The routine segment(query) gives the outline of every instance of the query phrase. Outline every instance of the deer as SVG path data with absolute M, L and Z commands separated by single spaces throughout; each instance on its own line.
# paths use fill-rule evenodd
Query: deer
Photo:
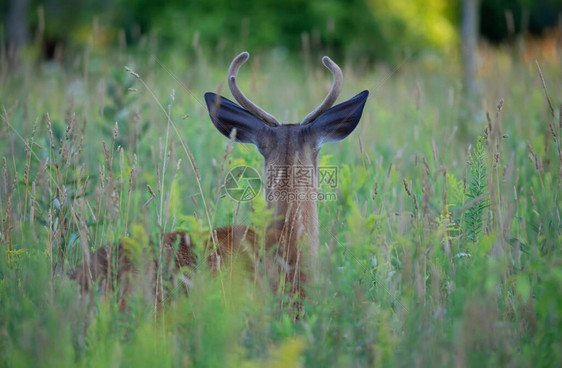
M 218 131 L 227 138 L 243 144 L 253 144 L 264 158 L 264 170 L 269 176 L 265 184 L 265 196 L 268 208 L 273 212 L 272 219 L 265 230 L 265 239 L 260 239 L 259 233 L 247 225 L 236 225 L 214 229 L 204 247 L 209 250 L 206 261 L 211 269 L 218 271 L 228 258 L 243 253 L 251 253 L 250 259 L 259 259 L 259 248 L 264 246 L 267 259 L 264 263 L 278 281 L 282 277 L 291 297 L 303 298 L 303 284 L 317 272 L 319 248 L 319 226 L 317 202 L 319 166 L 319 153 L 324 144 L 341 141 L 351 134 L 359 123 L 369 92 L 365 90 L 348 100 L 334 106 L 343 86 L 343 73 L 339 66 L 327 56 L 322 57 L 322 64 L 332 73 L 333 79 L 331 87 L 324 100 L 299 123 L 284 124 L 251 101 L 238 86 L 238 70 L 250 57 L 249 52 L 242 52 L 231 61 L 227 76 L 229 89 L 238 104 L 213 92 L 206 92 L 204 97 L 211 121 Z M 80 282 L 81 288 L 87 290 L 94 280 L 101 277 L 108 285 L 111 273 L 124 285 L 122 293 L 128 294 L 130 286 L 125 275 L 135 270 L 123 245 L 119 243 L 116 262 L 112 262 L 106 247 L 101 247 L 92 255 L 91 260 L 76 270 L 70 277 Z M 161 244 L 163 256 L 157 261 L 147 256 L 143 266 L 155 269 L 163 266 L 171 275 L 185 268 L 194 269 L 197 265 L 194 242 L 186 231 L 162 234 Z M 297 171 L 306 168 L 309 175 L 309 186 L 295 186 Z M 122 265 L 122 270 L 111 269 L 114 263 Z M 179 278 L 188 286 L 191 279 Z

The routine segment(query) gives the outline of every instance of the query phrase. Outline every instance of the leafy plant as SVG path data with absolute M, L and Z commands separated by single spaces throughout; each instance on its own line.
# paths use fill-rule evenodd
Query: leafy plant
M 469 167 L 470 177 L 465 194 L 469 200 L 467 204 L 469 206 L 464 215 L 463 220 L 463 230 L 467 240 L 471 241 L 474 244 L 478 243 L 479 237 L 482 230 L 484 210 L 489 206 L 489 200 L 487 197 L 487 189 L 488 185 L 487 178 L 488 163 L 487 156 L 487 149 L 484 137 L 478 137 L 477 143 L 470 153 L 470 159 L 468 163 Z

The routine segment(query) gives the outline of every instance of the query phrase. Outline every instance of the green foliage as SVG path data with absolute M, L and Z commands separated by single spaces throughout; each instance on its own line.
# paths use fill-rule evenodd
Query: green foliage
M 388 38 L 398 40 L 413 51 L 420 51 L 432 46 L 436 49 L 442 49 L 455 44 L 457 34 L 454 24 L 454 3 L 442 0 L 431 0 L 427 1 L 415 0 L 376 1 L 370 0 L 371 6 L 377 19 L 377 23 Z
M 168 1 L 164 7 L 155 9 L 156 14 L 144 14 L 145 9 L 150 8 L 150 1 L 142 0 L 131 0 L 132 8 L 139 13 L 151 16 L 146 21 L 146 29 L 151 29 L 168 41 L 172 41 L 184 45 L 202 45 L 233 53 L 241 48 L 253 50 L 268 49 L 278 47 L 282 52 L 291 51 L 317 52 L 321 49 L 330 50 L 332 54 L 339 55 L 346 51 L 359 55 L 382 57 L 389 56 L 388 52 L 395 48 L 392 44 L 384 40 L 382 33 L 384 29 L 378 24 L 377 19 L 363 0 L 342 1 L 334 0 L 315 2 L 304 0 L 228 1 L 227 0 L 199 1 Z
M 478 137 L 476 147 L 471 150 L 470 155 L 469 169 L 471 174 L 465 195 L 469 200 L 470 207 L 467 209 L 463 218 L 464 232 L 468 240 L 477 243 L 483 224 L 483 212 L 489 206 L 488 202 L 487 193 L 488 181 L 487 177 L 488 165 L 486 141 L 483 137 Z
M 159 40 L 197 55 L 201 47 L 231 54 L 243 49 L 257 51 L 276 50 L 277 55 L 304 53 L 305 57 L 322 51 L 338 57 L 343 55 L 381 60 L 401 59 L 406 55 L 424 54 L 429 50 L 445 51 L 448 56 L 457 46 L 457 31 L 460 21 L 460 1 L 422 0 L 328 0 L 318 1 L 296 0 L 212 0 L 206 1 L 186 0 L 173 0 L 159 3 L 149 0 L 77 0 L 70 2 L 62 0 L 27 0 L 27 13 L 12 21 L 8 1 L 0 4 L 0 21 L 5 30 L 0 36 L 8 44 L 12 36 L 8 25 L 11 21 L 28 24 L 29 43 L 40 47 L 29 51 L 28 55 L 37 54 L 49 58 L 59 57 L 63 49 L 77 49 L 89 44 L 95 53 L 117 45 L 146 43 L 146 34 L 155 34 Z M 562 0 L 482 0 L 480 8 L 481 31 L 483 36 L 492 41 L 503 41 L 511 37 L 506 14 L 512 14 L 514 31 L 518 33 L 530 32 L 537 34 L 556 26 Z
M 457 178 L 454 174 L 447 173 L 447 183 L 449 202 L 450 203 L 460 208 L 465 203 L 465 199 L 464 186 L 462 181 Z
M 60 43 L 70 48 L 95 42 L 97 51 L 123 42 L 124 33 L 129 43 L 142 43 L 146 34 L 152 33 L 165 43 L 181 47 L 184 51 L 198 53 L 200 48 L 215 50 L 231 54 L 242 49 L 258 51 L 275 49 L 279 55 L 304 53 L 305 57 L 327 51 L 334 57 L 350 56 L 374 59 L 389 59 L 412 51 L 417 52 L 426 48 L 442 51 L 451 46 L 456 34 L 454 8 L 441 0 L 417 2 L 413 8 L 408 2 L 376 2 L 365 0 L 330 0 L 318 1 L 296 0 L 272 0 L 248 1 L 234 0 L 190 1 L 175 0 L 158 3 L 148 0 L 93 1 L 89 0 L 74 1 L 70 4 L 59 0 L 43 2 L 30 0 L 26 16 L 18 21 L 29 23 L 30 35 L 44 24 L 42 50 L 49 58 L 54 57 L 55 47 Z M 9 10 L 0 8 L 0 15 Z

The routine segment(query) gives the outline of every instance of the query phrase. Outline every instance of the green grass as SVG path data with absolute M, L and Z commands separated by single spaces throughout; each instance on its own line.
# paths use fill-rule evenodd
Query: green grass
M 0 133 L 1 172 L 0 179 L 0 366 L 8 366 L 344 366 L 560 366 L 562 362 L 561 143 L 562 51 L 555 60 L 539 60 L 555 114 L 551 114 L 536 66 L 513 52 L 483 50 L 479 96 L 472 102 L 462 96 L 457 62 L 445 60 L 406 62 L 395 72 L 383 65 L 370 69 L 344 63 L 344 87 L 340 101 L 366 88 L 371 91 L 360 126 L 346 141 L 324 146 L 320 164 L 338 166 L 337 200 L 319 204 L 321 243 L 321 278 L 307 286 L 306 318 L 296 323 L 291 312 L 281 308 L 278 297 L 254 284 L 236 268 L 213 278 L 205 269 L 198 274 L 189 297 L 172 294 L 167 307 L 156 311 L 140 289 L 121 312 L 114 293 L 97 293 L 91 299 L 80 295 L 77 285 L 66 275 L 82 262 L 84 254 L 106 244 L 115 245 L 126 236 L 143 248 L 161 230 L 189 229 L 194 235 L 203 229 L 235 223 L 263 226 L 263 217 L 251 210 L 263 208 L 263 200 L 238 204 L 222 194 L 221 183 L 229 167 L 248 163 L 263 173 L 261 156 L 254 147 L 236 144 L 232 147 L 212 126 L 203 103 L 203 92 L 226 90 L 227 56 L 187 58 L 172 51 L 162 60 L 151 58 L 153 50 L 107 54 L 87 53 L 63 65 L 25 61 L 0 76 L 2 113 Z M 321 101 L 331 81 L 321 64 L 303 65 L 294 60 L 280 60 L 271 55 L 254 56 L 241 70 L 241 88 L 261 106 L 285 122 L 297 122 Z M 123 67 L 131 67 L 142 79 L 137 79 Z

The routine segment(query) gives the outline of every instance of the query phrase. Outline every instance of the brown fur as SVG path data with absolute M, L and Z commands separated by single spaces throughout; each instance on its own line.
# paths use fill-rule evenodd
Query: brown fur
M 115 249 L 103 245 L 90 255 L 89 267 L 86 262 L 69 275 L 78 283 L 83 293 L 89 293 L 94 285 L 101 291 L 114 291 L 117 285 L 121 309 L 127 305 L 127 299 L 137 286 L 142 286 L 138 279 L 144 277 L 150 284 L 150 290 L 158 305 L 165 303 L 166 296 L 178 289 L 188 292 L 191 280 L 190 276 L 197 266 L 195 246 L 187 232 L 173 232 L 162 235 L 162 253 L 154 255 L 145 248 L 138 260 L 133 257 L 122 241 Z M 207 265 L 216 274 L 234 257 L 244 255 L 249 272 L 256 272 L 256 262 L 263 262 L 270 285 L 274 288 L 278 286 L 279 275 L 283 273 L 291 295 L 304 295 L 301 286 L 307 277 L 298 264 L 300 260 L 300 252 L 291 251 L 295 248 L 281 247 L 284 235 L 283 231 L 268 229 L 264 241 L 260 239 L 256 232 L 247 226 L 238 225 L 214 229 L 214 234 L 218 244 L 214 251 L 212 236 L 208 238 L 206 245 L 209 250 Z M 164 289 L 158 278 L 159 272 L 163 281 L 172 281 L 173 290 Z M 270 255 L 263 259 L 262 255 Z

